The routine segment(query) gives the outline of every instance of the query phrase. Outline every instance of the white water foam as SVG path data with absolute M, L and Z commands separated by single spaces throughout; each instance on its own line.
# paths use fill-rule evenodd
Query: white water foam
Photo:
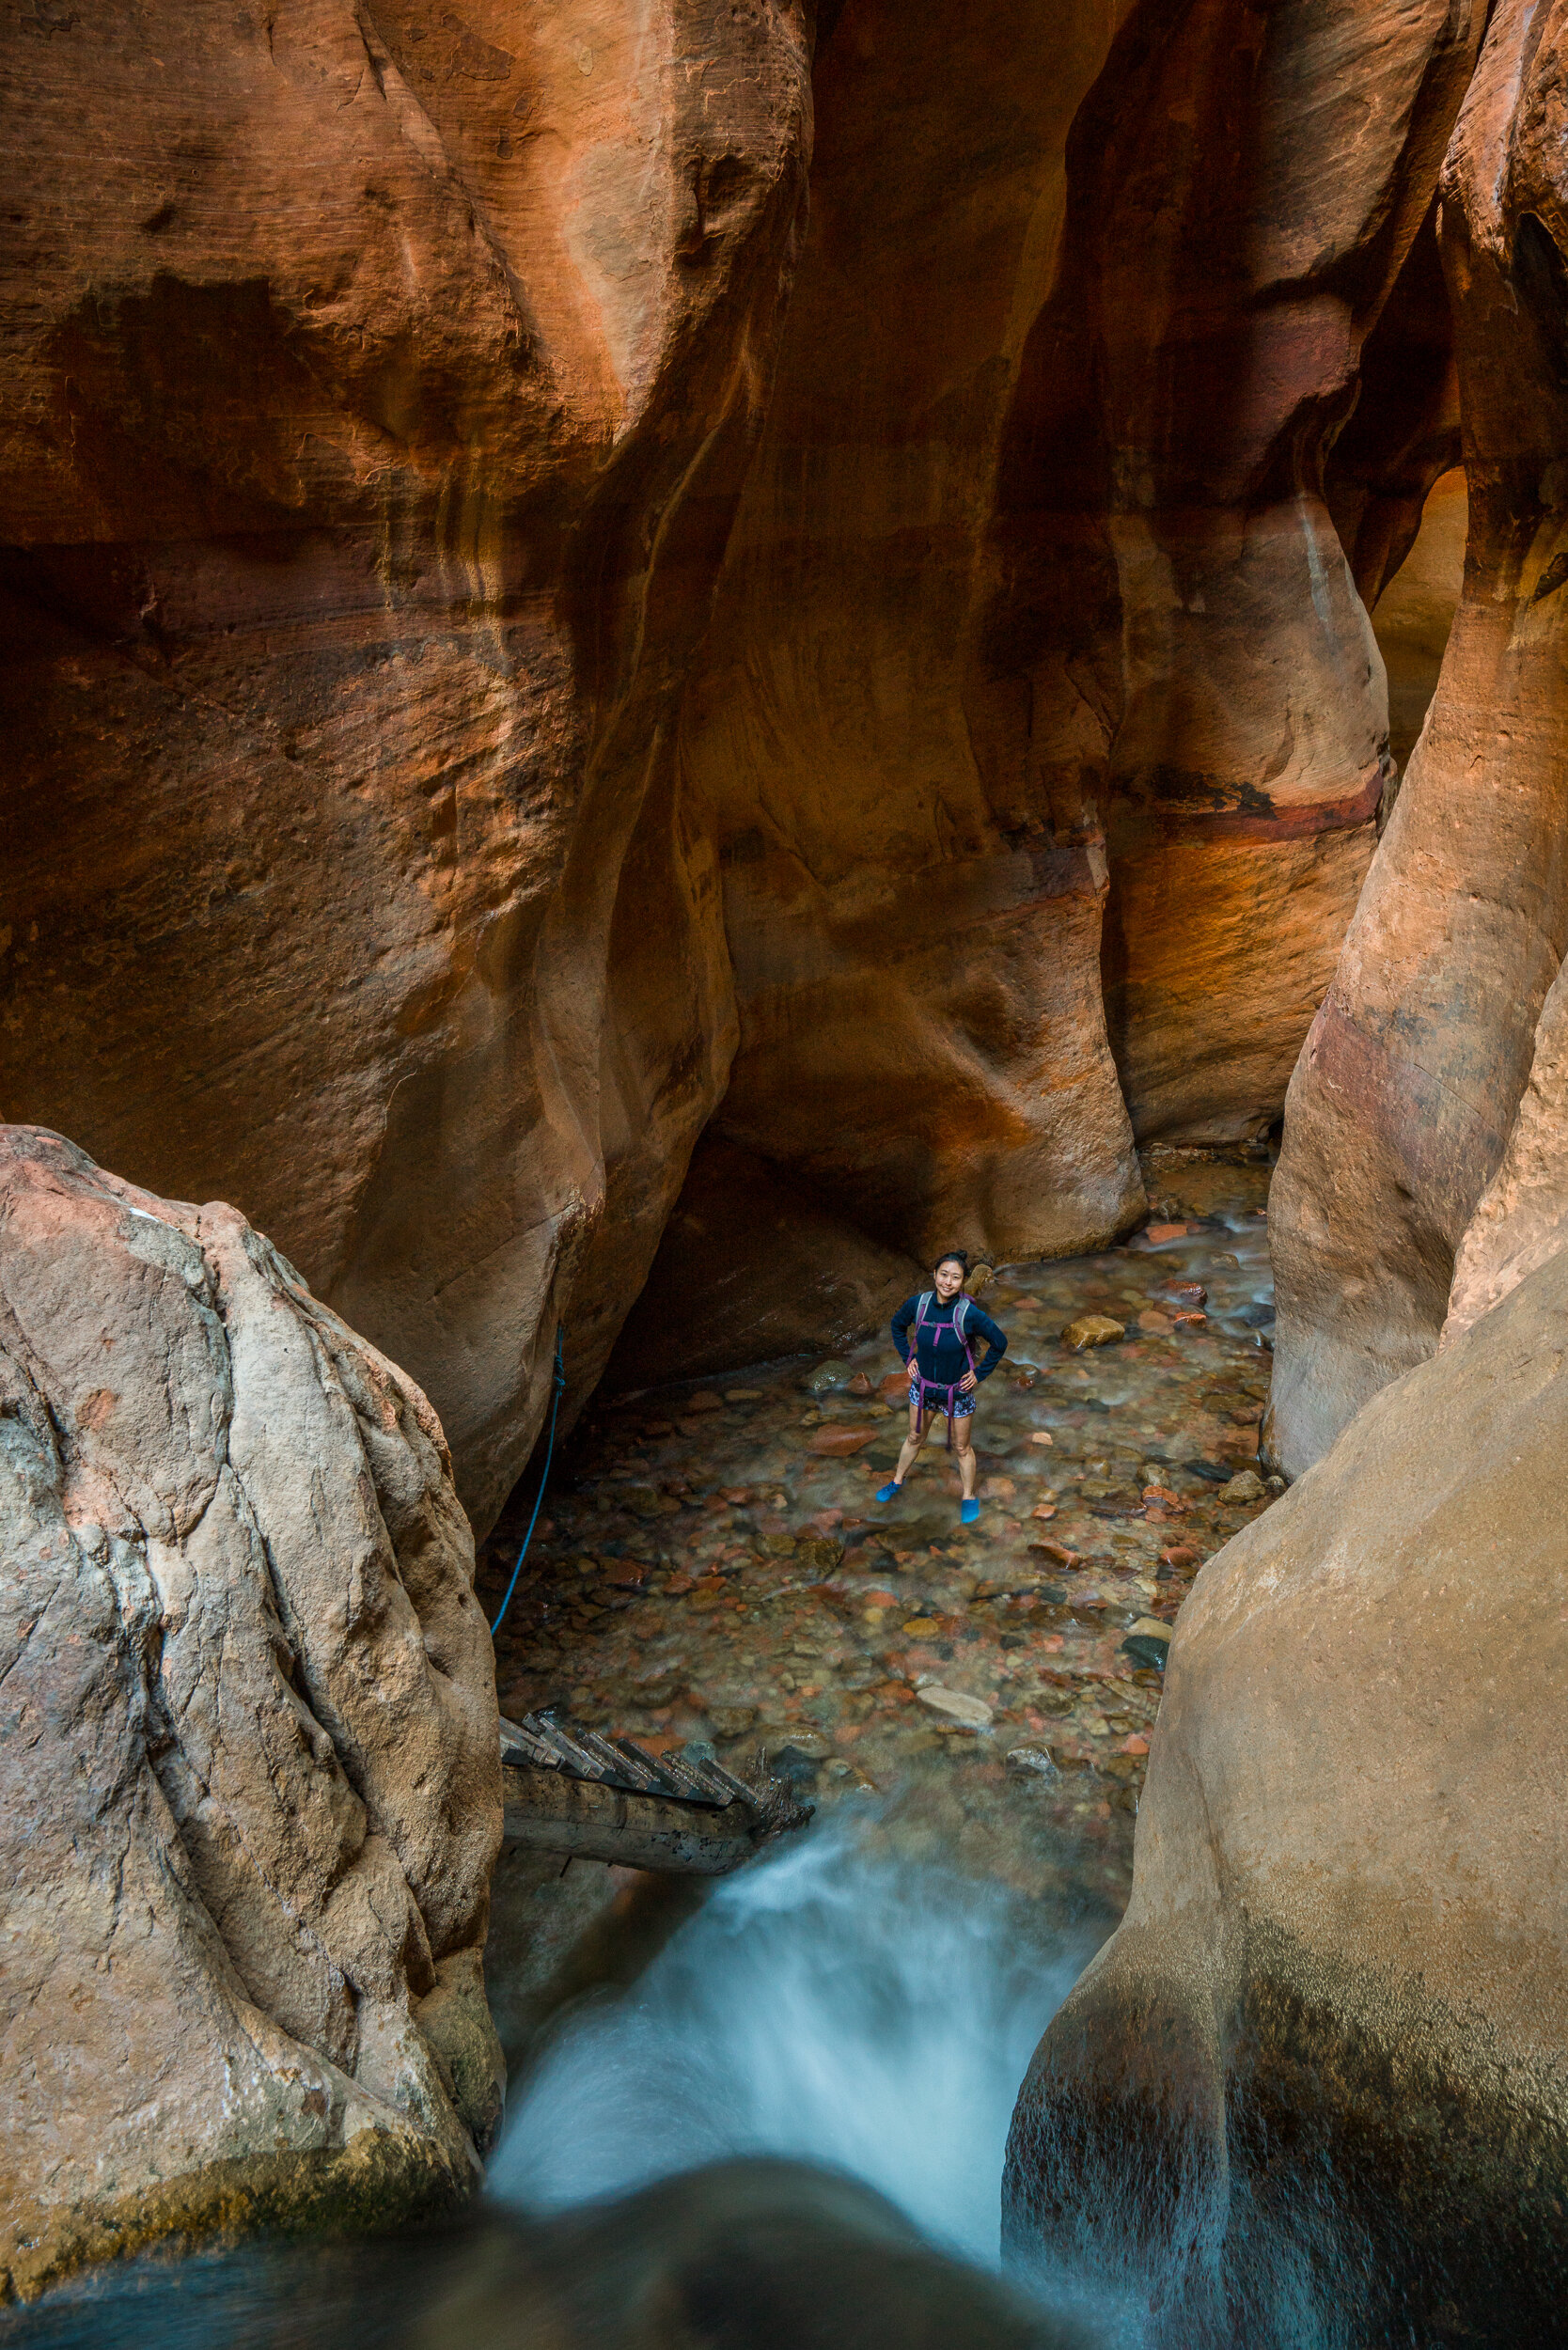
M 536 2213 L 612 2196 L 722 2155 L 774 2154 L 840 2169 L 885 2193 L 935 2243 L 978 2262 L 996 2261 L 1003 2154 L 1013 2102 L 1034 2045 L 1094 1946 L 1083 1932 L 1044 1933 L 1037 1905 L 1017 1893 L 930 1865 L 902 1862 L 838 1822 L 723 1883 L 628 1993 L 592 2001 L 568 2017 L 530 2078 L 491 2170 L 491 2193 Z

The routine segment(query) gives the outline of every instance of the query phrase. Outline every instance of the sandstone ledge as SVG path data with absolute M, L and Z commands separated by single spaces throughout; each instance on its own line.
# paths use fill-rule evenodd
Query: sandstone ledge
M 33 2300 L 83 2267 L 134 2256 L 156 2245 L 179 2252 L 235 2242 L 264 2232 L 288 2236 L 372 2234 L 436 2220 L 462 2208 L 481 2184 L 480 2169 L 412 2132 L 367 2128 L 340 2148 L 249 2155 L 210 2163 L 127 2196 L 55 2208 L 11 2206 L 0 2236 L 0 2302 Z

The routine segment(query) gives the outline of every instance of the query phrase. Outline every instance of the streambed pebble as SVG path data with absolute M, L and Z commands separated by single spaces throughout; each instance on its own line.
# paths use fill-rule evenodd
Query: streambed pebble
M 856 1787 L 886 1787 L 922 1772 L 951 1774 L 965 1813 L 980 1820 L 1011 1785 L 1103 1854 L 1107 1893 L 1126 1883 L 1131 1825 L 1160 1699 L 1159 1644 L 1204 1559 L 1274 1497 L 1256 1473 L 1272 1308 L 1264 1226 L 1265 1166 L 1202 1161 L 1155 1175 L 1157 1218 L 1128 1244 L 1090 1257 L 1000 1268 L 984 1301 L 1011 1336 L 1002 1369 L 984 1385 L 974 1427 L 984 1505 L 978 1525 L 959 1525 L 957 1471 L 933 1438 L 894 1504 L 875 1503 L 907 1426 L 886 1332 L 835 1359 L 797 1359 L 593 1407 L 562 1451 L 496 1651 L 502 1709 L 514 1716 L 548 1703 L 664 1749 L 704 1739 L 743 1770 L 763 1747 L 821 1802 Z M 526 1480 L 480 1557 L 480 1596 L 494 1614 L 534 1500 Z M 1090 1316 L 1119 1323 L 1126 1334 L 1079 1354 L 1061 1333 Z

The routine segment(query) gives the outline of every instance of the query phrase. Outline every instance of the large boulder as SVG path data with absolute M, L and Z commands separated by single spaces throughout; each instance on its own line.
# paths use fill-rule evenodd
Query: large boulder
M 0 1874 L 5 1914 L 0 2007 L 0 2276 L 26 2294 L 77 2261 L 219 2225 L 349 2223 L 461 2199 L 499 2119 L 501 2073 L 479 1964 L 501 1820 L 494 1666 L 442 1430 L 420 1389 L 316 1300 L 287 1261 L 230 1207 L 175 1204 L 117 1180 L 56 1135 L 0 1128 Z
M 1125 1918 L 1045 2033 L 1019 2101 L 1009 2154 L 1006 2231 L 1015 2255 L 1087 2254 L 1163 2311 L 1155 2339 L 1173 2342 L 1322 2341 L 1555 2342 L 1568 2274 L 1568 1882 L 1561 1793 L 1568 1763 L 1568 1635 L 1561 1492 L 1568 1427 L 1568 1251 L 1532 1273 L 1466 1334 L 1372 1401 L 1323 1462 L 1206 1566 L 1179 1619 L 1137 1829 L 1134 1894 Z

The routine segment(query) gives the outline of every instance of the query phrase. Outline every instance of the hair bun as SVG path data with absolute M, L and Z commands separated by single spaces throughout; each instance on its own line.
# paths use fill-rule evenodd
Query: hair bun
M 958 1262 L 966 1277 L 970 1269 L 970 1260 L 967 1252 L 958 1248 L 951 1248 L 943 1251 L 933 1260 L 932 1269 L 933 1273 L 940 1265 L 951 1261 Z

